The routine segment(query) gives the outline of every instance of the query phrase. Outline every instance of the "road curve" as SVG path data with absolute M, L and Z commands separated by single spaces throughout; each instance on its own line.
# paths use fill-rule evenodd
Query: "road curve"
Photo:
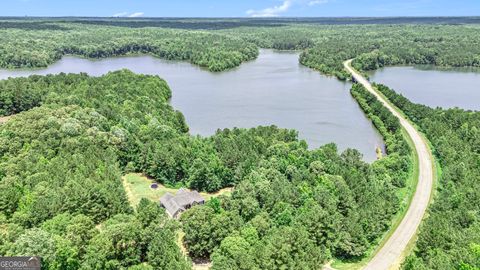
M 414 238 L 428 207 L 433 188 L 434 180 L 434 174 L 432 156 L 429 148 L 422 136 L 410 122 L 406 120 L 400 112 L 387 102 L 387 100 L 375 90 L 367 79 L 350 66 L 353 59 L 344 62 L 344 66 L 348 72 L 350 72 L 355 80 L 361 84 L 390 110 L 399 119 L 401 124 L 413 141 L 419 160 L 419 177 L 417 187 L 409 208 L 400 224 L 386 242 L 370 261 L 363 269 L 367 270 L 398 269 L 403 260 L 407 246 Z

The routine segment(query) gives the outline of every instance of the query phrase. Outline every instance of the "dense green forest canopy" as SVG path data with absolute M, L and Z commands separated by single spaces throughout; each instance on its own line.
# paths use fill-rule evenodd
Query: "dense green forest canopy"
M 185 243 L 191 256 L 196 257 L 210 257 L 213 261 L 213 269 L 320 269 L 322 262 L 332 258 L 340 258 L 350 260 L 356 260 L 368 254 L 368 250 L 391 224 L 391 217 L 404 205 L 396 192 L 403 187 L 411 169 L 411 157 L 410 150 L 401 133 L 399 121 L 372 95 L 359 85 L 352 87 L 352 93 L 386 139 L 389 156 L 369 165 L 361 162 L 356 151 L 348 150 L 339 156 L 335 155 L 336 150 L 333 145 L 328 145 L 312 151 L 308 151 L 296 142 L 272 146 L 264 160 L 257 166 L 236 187 L 231 197 L 209 202 L 207 206 L 197 207 L 185 213 L 180 219 L 185 233 Z
M 404 269 L 478 269 L 480 265 L 480 215 L 479 211 L 480 195 L 480 112 L 467 111 L 460 109 L 433 109 L 423 105 L 415 104 L 383 85 L 376 87 L 420 127 L 434 147 L 434 153 L 440 163 L 442 174 L 438 184 L 438 193 L 429 211 L 429 218 L 422 224 L 415 252 L 409 256 L 404 264 Z
M 367 256 L 390 226 L 393 218 L 406 204 L 405 189 L 412 167 L 411 150 L 404 139 L 398 120 L 360 85 L 353 85 L 351 93 L 385 139 L 388 156 L 371 164 L 365 163 L 358 151 L 350 149 L 339 154 L 333 143 L 310 151 L 295 131 L 271 127 L 220 130 L 209 138 L 191 136 L 182 114 L 168 104 L 172 94 L 166 82 L 156 76 L 137 75 L 124 69 L 97 78 L 82 74 L 64 74 L 0 80 L 0 116 L 16 115 L 0 128 L 0 255 L 34 255 L 42 256 L 46 269 L 191 269 L 191 262 L 182 252 L 176 240 L 179 228 L 185 232 L 184 243 L 190 257 L 213 260 L 213 269 L 318 269 L 329 259 L 359 260 Z M 302 64 L 342 79 L 349 77 L 342 67 L 342 61 L 353 58 L 356 69 L 367 70 L 395 64 L 432 64 L 444 66 L 480 66 L 480 29 L 477 18 L 301 19 L 229 20 L 146 19 L 132 20 L 97 19 L 20 19 L 6 18 L 0 21 L 0 68 L 43 67 L 69 54 L 95 58 L 144 53 L 167 59 L 188 61 L 213 71 L 227 70 L 257 57 L 259 48 L 303 50 L 300 60 Z M 480 113 L 456 109 L 444 110 L 413 104 L 384 86 L 376 86 L 421 128 L 431 142 L 443 171 L 438 196 L 420 233 L 417 248 L 403 266 L 407 269 L 474 269 L 480 265 L 479 178 Z M 204 206 L 195 207 L 183 214 L 180 222 L 170 220 L 156 202 L 142 200 L 136 209 L 129 205 L 120 177 L 128 172 L 141 172 L 166 185 L 209 191 L 235 186 L 233 195 L 212 199 Z
M 383 18 L 281 19 L 203 19 L 139 19 L 133 20 L 104 18 L 95 20 L 83 19 L 6 19 L 0 21 L 0 68 L 43 67 L 56 61 L 66 54 L 73 54 L 93 58 L 101 58 L 135 53 L 147 53 L 166 59 L 187 61 L 214 71 L 221 71 L 238 66 L 243 62 L 256 58 L 259 47 L 286 50 L 304 50 L 299 61 L 303 64 L 325 73 L 343 79 L 349 76 L 343 69 L 342 62 L 348 59 L 356 58 L 353 64 L 357 69 L 365 70 L 374 69 L 387 65 L 408 64 L 432 64 L 442 66 L 480 66 L 480 30 L 477 18 L 450 18 Z
M 221 35 L 210 32 L 189 31 L 155 28 L 145 28 L 139 29 L 114 27 L 90 26 L 79 24 L 52 24 L 22 23 L 17 27 L 10 22 L 0 22 L 0 67 L 7 68 L 21 68 L 44 67 L 58 60 L 65 54 L 73 54 L 93 58 L 101 58 L 131 54 L 151 54 L 161 58 L 172 60 L 184 60 L 206 68 L 211 71 L 220 71 L 238 66 L 243 62 L 254 59 L 258 54 L 258 48 L 254 45 L 232 36 Z
M 327 260 L 334 257 L 358 259 L 364 256 L 390 226 L 392 218 L 401 208 L 403 197 L 398 192 L 403 188 L 410 169 L 410 152 L 399 133 L 399 124 L 360 88 L 355 90 L 357 98 L 387 139 L 389 157 L 372 164 L 364 163 L 359 152 L 350 149 L 338 155 L 335 144 L 309 151 L 306 142 L 298 140 L 297 132 L 273 127 L 261 127 L 249 129 L 225 129 L 208 138 L 190 136 L 182 114 L 174 110 L 168 103 L 171 93 L 166 82 L 156 76 L 137 75 L 125 70 L 91 78 L 85 74 L 64 74 L 0 80 L 0 115 L 16 115 L 0 127 L 0 192 L 4 195 L 0 198 L 1 254 L 8 255 L 38 254 L 43 257 L 48 269 L 106 269 L 169 266 L 179 269 L 190 269 L 190 262 L 182 254 L 175 240 L 179 225 L 185 231 L 185 246 L 190 256 L 197 258 L 212 258 L 215 269 L 230 269 L 232 264 L 251 266 L 255 268 L 318 268 Z M 190 187 L 199 190 L 214 191 L 226 186 L 237 186 L 232 196 L 213 199 L 205 206 L 194 208 L 184 214 L 180 224 L 168 220 L 157 202 L 142 202 L 137 209 L 131 209 L 121 184 L 121 176 L 128 171 L 142 172 L 165 184 Z M 281 261 L 277 259 L 284 252 L 297 254 Z M 246 252 L 245 263 L 232 252 Z M 157 255 L 168 252 L 167 257 Z

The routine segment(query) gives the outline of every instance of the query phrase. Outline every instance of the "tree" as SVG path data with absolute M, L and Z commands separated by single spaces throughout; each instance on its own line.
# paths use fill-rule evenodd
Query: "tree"
M 219 159 L 215 156 L 211 155 L 205 160 L 199 158 L 195 159 L 189 171 L 189 175 L 188 182 L 190 188 L 201 191 L 207 191 L 211 192 L 220 189 L 223 185 L 226 174 L 225 169 L 223 165 Z
M 196 257 L 207 257 L 212 249 L 213 251 L 213 245 L 211 237 L 211 226 L 210 224 L 215 215 L 215 214 L 212 208 L 208 207 L 197 206 L 182 214 L 180 219 L 182 226 L 183 230 L 185 233 L 184 241 L 188 251 L 191 256 Z
M 83 267 L 90 269 L 106 268 L 109 269 L 112 267 L 126 267 L 140 263 L 142 258 L 142 229 L 141 231 L 142 225 L 131 216 L 127 215 L 118 215 L 104 223 L 101 232 L 92 238 L 86 252 L 85 259 L 83 263 Z
M 6 253 L 7 256 L 38 256 L 42 258 L 42 265 L 47 269 L 55 269 L 57 248 L 56 242 L 53 236 L 49 233 L 43 230 L 37 228 L 33 228 L 26 231 L 21 235 L 18 238 L 9 248 Z
M 191 256 L 203 258 L 208 257 L 220 244 L 223 239 L 240 228 L 243 222 L 239 215 L 235 213 L 227 211 L 216 214 L 212 208 L 205 206 L 196 206 L 181 215 L 181 222 L 185 236 L 184 240 L 187 248 Z
M 226 237 L 221 243 L 219 248 L 212 254 L 212 261 L 213 263 L 212 270 L 224 270 L 235 269 L 242 270 L 259 269 L 255 262 L 255 256 L 253 246 L 255 245 L 248 242 L 242 237 Z
M 182 270 L 191 269 L 191 263 L 182 254 L 176 242 L 174 233 L 168 230 L 161 230 L 156 232 L 152 240 L 149 244 L 147 253 L 149 265 L 150 265 L 156 269 L 163 269 Z
M 260 269 L 320 269 L 323 263 L 327 258 L 323 250 L 315 245 L 310 239 L 306 230 L 302 227 L 295 228 L 291 227 L 281 227 L 270 232 L 258 247 L 256 251 L 258 258 Z
M 145 198 L 142 198 L 139 203 L 137 207 L 137 211 L 136 216 L 143 226 L 143 227 L 147 227 L 153 222 L 163 223 L 162 222 L 162 220 L 167 219 L 166 214 L 164 209 L 160 207 L 160 205 Z

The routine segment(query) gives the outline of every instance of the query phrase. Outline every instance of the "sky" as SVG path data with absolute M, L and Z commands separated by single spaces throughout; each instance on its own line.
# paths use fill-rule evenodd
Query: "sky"
M 1 0 L 0 16 L 69 16 L 128 17 L 333 17 L 378 16 L 382 17 L 395 16 L 480 16 L 480 0 Z

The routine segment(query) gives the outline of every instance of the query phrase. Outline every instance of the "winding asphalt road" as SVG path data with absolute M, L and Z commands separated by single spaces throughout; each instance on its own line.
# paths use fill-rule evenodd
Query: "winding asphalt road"
M 401 124 L 413 141 L 419 160 L 419 177 L 417 187 L 409 208 L 401 222 L 394 232 L 383 246 L 369 262 L 364 269 L 373 270 L 394 269 L 398 269 L 403 261 L 408 244 L 413 241 L 420 224 L 425 214 L 430 201 L 434 182 L 434 176 L 432 156 L 429 148 L 422 136 L 410 122 L 405 119 L 400 112 L 388 103 L 386 99 L 375 90 L 367 79 L 351 67 L 352 60 L 344 61 L 344 66 L 352 75 L 357 82 L 361 84 L 379 100 L 387 108 L 399 119 Z

